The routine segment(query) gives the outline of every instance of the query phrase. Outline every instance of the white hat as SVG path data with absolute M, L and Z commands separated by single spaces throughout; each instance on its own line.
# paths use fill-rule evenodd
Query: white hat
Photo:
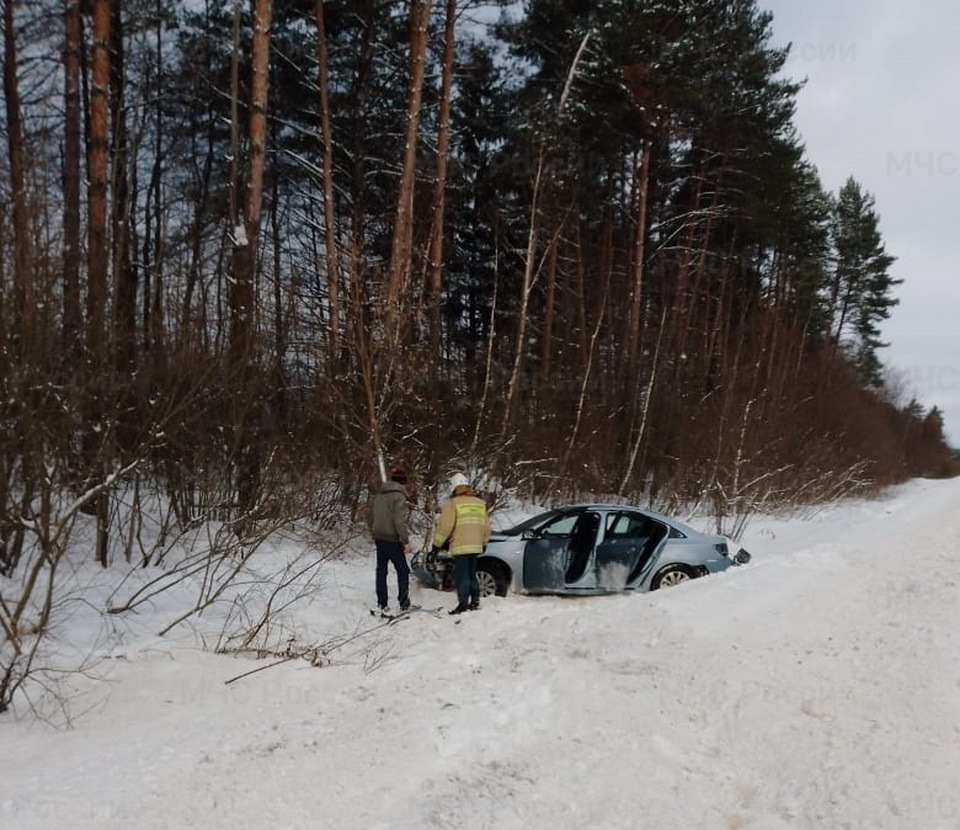
M 469 481 L 465 475 L 460 472 L 456 472 L 450 477 L 449 484 L 450 491 L 453 492 L 460 486 L 469 486 Z

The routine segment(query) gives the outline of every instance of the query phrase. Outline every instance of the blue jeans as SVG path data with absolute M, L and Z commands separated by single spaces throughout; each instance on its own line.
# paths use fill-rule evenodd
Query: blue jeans
M 392 563 L 396 572 L 398 584 L 398 602 L 401 607 L 409 604 L 409 579 L 410 569 L 403 549 L 403 545 L 399 542 L 376 539 L 376 590 L 378 605 L 382 607 L 388 605 L 388 596 L 387 579 L 388 563 Z
M 479 583 L 477 577 L 477 561 L 480 554 L 461 554 L 453 556 L 454 574 L 458 597 L 458 604 L 463 605 L 468 605 L 472 602 L 479 602 Z

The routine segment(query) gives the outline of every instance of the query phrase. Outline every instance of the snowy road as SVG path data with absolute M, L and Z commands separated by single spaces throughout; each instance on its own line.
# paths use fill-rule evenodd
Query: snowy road
M 422 614 L 358 640 L 320 670 L 295 661 L 225 686 L 223 682 L 251 665 L 173 643 L 128 651 L 111 672 L 108 696 L 66 732 L 0 720 L 0 827 L 13 829 L 326 828 L 337 830 L 640 828 L 695 830 L 854 828 L 858 830 L 955 830 L 960 824 L 960 586 L 960 481 L 916 481 L 879 500 L 833 506 L 806 520 L 756 520 L 743 541 L 756 557 L 750 566 L 655 594 L 581 599 L 511 597 L 488 601 L 482 611 L 454 621 Z M 309 628 L 361 626 L 373 566 L 338 564 Z M 426 603 L 450 598 L 424 590 Z

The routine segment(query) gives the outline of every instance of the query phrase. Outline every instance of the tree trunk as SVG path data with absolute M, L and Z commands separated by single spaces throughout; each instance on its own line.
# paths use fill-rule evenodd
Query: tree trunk
M 400 300 L 408 285 L 412 261 L 413 213 L 416 177 L 416 155 L 426 58 L 427 36 L 431 6 L 430 0 L 410 0 L 410 63 L 405 140 L 396 214 L 384 302 L 384 328 L 388 353 L 398 341 Z
M 132 373 L 135 363 L 137 274 L 130 255 L 133 247 L 131 216 L 131 202 L 128 155 L 129 144 L 127 122 L 124 104 L 124 50 L 123 27 L 119 1 L 111 4 L 111 32 L 110 91 L 113 145 L 112 164 L 112 261 L 115 284 L 114 323 L 114 350 L 115 366 L 119 372 Z
M 582 349 L 582 366 L 580 387 L 573 424 L 569 434 L 563 458 L 558 468 L 558 477 L 575 476 L 578 471 L 571 471 L 569 465 L 580 431 L 588 396 L 593 363 L 600 334 L 603 326 L 610 294 L 612 275 L 612 267 L 606 267 L 603 271 L 604 280 L 595 322 L 589 341 L 589 349 Z
M 429 255 L 428 306 L 430 318 L 431 342 L 435 367 L 439 365 L 441 350 L 441 298 L 442 286 L 443 242 L 445 230 L 445 198 L 447 179 L 451 111 L 451 100 L 455 46 L 456 0 L 447 0 L 445 16 L 445 35 L 443 56 L 440 107 L 438 121 L 437 150 L 437 163 Z
M 329 71 L 323 5 L 323 0 L 316 0 L 316 13 L 318 37 L 318 65 L 320 101 L 321 132 L 323 145 L 323 191 L 325 234 L 325 255 L 329 318 L 329 330 L 328 339 L 330 360 L 336 362 L 339 351 L 340 310 L 339 291 L 339 277 L 340 265 L 336 229 L 336 218 L 333 179 L 333 141 L 330 114 L 329 91 Z
M 280 207 L 279 181 L 277 176 L 272 176 L 272 182 L 270 212 L 271 247 L 273 255 L 274 349 L 273 387 L 271 391 L 276 403 L 276 410 L 282 420 L 285 416 L 287 406 L 286 393 L 287 383 L 285 365 L 287 346 L 287 334 L 283 303 L 282 264 L 281 254 L 283 238 L 279 213 Z
M 545 386 L 549 378 L 551 370 L 553 331 L 556 287 L 556 276 L 559 239 L 555 237 L 548 252 L 548 259 L 546 269 L 546 290 L 541 348 L 541 368 L 542 378 Z
M 164 222 L 161 187 L 164 167 L 164 138 L 163 95 L 158 93 L 155 106 L 154 125 L 155 134 L 153 163 L 147 193 L 147 207 L 145 211 L 142 265 L 144 276 L 142 319 L 145 353 L 150 354 L 157 360 L 161 357 L 164 335 L 164 325 L 160 307 L 162 295 L 162 278 Z M 164 89 L 165 79 L 163 64 L 162 15 L 161 0 L 157 0 L 157 19 L 155 33 L 155 58 L 157 69 L 156 89 L 160 92 Z
M 629 373 L 632 378 L 637 375 L 642 314 L 646 232 L 647 226 L 647 209 L 650 161 L 651 157 L 651 143 L 649 139 L 644 141 L 639 167 L 636 178 L 637 193 L 636 206 L 636 233 L 633 254 L 633 280 L 630 306 L 628 336 L 628 359 Z
M 110 29 L 111 21 L 110 0 L 93 0 L 93 36 L 88 153 L 88 282 L 86 300 L 87 329 L 86 334 L 88 368 L 94 376 L 98 375 L 104 356 L 104 332 L 108 264 L 107 237 L 107 194 L 109 139 Z
M 265 160 L 270 33 L 272 18 L 272 0 L 256 0 L 253 23 L 251 96 L 249 122 L 249 158 L 243 223 L 234 230 L 233 279 L 231 294 L 231 321 L 230 360 L 234 373 L 237 408 L 234 424 L 236 430 L 238 501 L 241 513 L 248 513 L 257 502 L 260 488 L 260 401 L 255 389 L 256 280 Z
M 196 331 L 196 347 L 202 347 L 205 329 L 203 325 L 207 304 L 206 292 L 200 278 L 203 268 L 203 230 L 212 187 L 212 179 L 217 150 L 217 128 L 213 114 L 208 114 L 206 125 L 206 148 L 197 186 L 198 195 L 192 207 L 194 212 L 189 236 L 190 242 L 190 252 L 186 286 L 183 301 L 179 337 L 179 350 L 193 343 Z M 229 178 L 227 185 L 229 196 L 228 221 L 231 232 L 238 221 L 236 203 L 238 141 L 237 136 L 237 106 L 239 35 L 239 3 L 235 7 L 231 71 L 231 130 Z M 200 286 L 199 311 L 194 321 L 192 313 L 193 298 Z
M 256 321 L 255 292 L 256 267 L 260 228 L 265 157 L 267 100 L 269 76 L 269 42 L 272 17 L 272 0 L 256 0 L 253 28 L 251 93 L 248 136 L 249 155 L 242 223 L 235 227 L 233 281 L 231 295 L 231 364 L 239 371 L 252 360 Z
M 82 30 L 80 8 L 80 0 L 65 0 L 64 89 L 65 93 L 64 156 L 63 188 L 64 198 L 63 225 L 63 342 L 64 352 L 78 353 L 78 339 L 81 329 L 80 294 L 80 269 L 81 247 L 80 233 L 81 187 L 81 72 Z
M 17 74 L 18 60 L 14 13 L 15 0 L 5 0 L 3 4 L 4 44 L 5 49 L 3 66 L 7 127 L 7 145 L 11 188 L 14 247 L 13 336 L 16 344 L 15 359 L 24 360 L 36 346 L 32 337 L 36 304 L 32 266 L 31 243 L 24 168 L 24 141 L 19 83 Z
M 526 346 L 526 328 L 528 321 L 528 310 L 533 287 L 539 271 L 536 262 L 538 244 L 541 186 L 545 163 L 545 150 L 542 144 L 532 189 L 530 213 L 530 222 L 528 230 L 526 255 L 520 301 L 517 317 L 517 327 L 513 362 L 505 398 L 500 429 L 500 440 L 505 440 L 513 424 L 513 414 L 520 384 Z
M 102 372 L 106 365 L 105 334 L 109 256 L 107 245 L 107 200 L 109 157 L 110 30 L 111 26 L 110 0 L 93 0 L 93 37 L 88 135 L 88 278 L 86 302 L 86 396 L 84 452 L 88 482 L 100 480 L 108 463 L 101 454 L 107 445 L 110 428 L 104 421 L 103 389 Z M 103 488 L 92 503 L 97 520 L 96 559 L 103 568 L 108 565 L 108 541 L 107 526 L 109 493 Z

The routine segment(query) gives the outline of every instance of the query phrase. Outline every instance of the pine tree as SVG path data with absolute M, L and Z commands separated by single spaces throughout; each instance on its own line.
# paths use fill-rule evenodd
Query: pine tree
M 890 292 L 903 281 L 890 276 L 889 270 L 896 258 L 886 253 L 880 232 L 874 197 L 867 193 L 851 176 L 840 190 L 833 212 L 832 237 L 834 256 L 830 301 L 832 323 L 831 334 L 834 349 L 843 348 L 853 362 L 862 383 L 869 386 L 882 386 L 881 364 L 876 351 L 886 345 L 880 338 L 879 324 L 889 317 L 891 308 L 899 302 Z

